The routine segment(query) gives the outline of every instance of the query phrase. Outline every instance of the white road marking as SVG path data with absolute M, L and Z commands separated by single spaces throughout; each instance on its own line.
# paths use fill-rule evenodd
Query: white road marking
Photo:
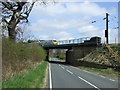
M 99 74 L 100 77 L 105 78 L 107 77 L 100 75 Z
M 86 80 L 79 76 L 77 77 L 82 80 L 95 88 L 99 90 L 101 90 L 99 88 Z
M 67 70 L 65 70 L 71 74 L 73 74 L 71 71 Z
M 116 80 L 110 79 L 108 80 L 114 81 Z
M 49 62 L 49 73 L 50 85 L 50 90 L 52 90 L 52 82 L 51 71 L 51 67 Z
M 65 68 L 61 66 L 62 69 L 66 69 Z

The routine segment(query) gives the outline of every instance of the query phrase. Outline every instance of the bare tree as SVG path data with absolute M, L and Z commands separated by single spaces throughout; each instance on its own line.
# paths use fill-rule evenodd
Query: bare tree
M 16 38 L 18 31 L 15 31 L 20 29 L 16 29 L 18 24 L 21 23 L 26 23 L 28 22 L 28 18 L 33 7 L 36 1 L 37 3 L 37 1 L 40 2 L 42 4 L 47 4 L 45 3 L 49 0 L 32 0 L 32 2 L 26 2 L 29 0 L 0 0 L 0 6 L 2 3 L 2 20 L 3 26 L 4 28 L 2 29 L 6 30 L 7 28 L 8 32 L 8 35 L 11 40 L 15 41 L 16 39 Z M 55 2 L 56 1 L 52 0 L 51 1 L 55 3 Z M 1 5 L 0 7 L 1 9 Z
M 10 39 L 15 41 L 16 37 L 17 32 L 16 34 L 16 28 L 17 24 L 21 22 L 21 23 L 28 22 L 28 18 L 31 11 L 35 3 L 36 2 L 29 3 L 31 2 L 27 2 L 27 0 L 17 0 L 17 2 L 14 1 L 16 0 L 3 0 L 5 1 L 0 1 L 2 4 L 2 22 L 6 24 L 8 32 L 8 35 Z
M 27 29 L 27 26 L 30 24 L 26 23 L 23 23 L 25 24 L 18 24 L 18 26 L 16 26 L 16 30 L 15 30 L 17 34 L 16 37 L 16 41 L 18 42 L 22 42 L 34 39 L 36 37 L 34 36 L 33 35 L 30 30 Z

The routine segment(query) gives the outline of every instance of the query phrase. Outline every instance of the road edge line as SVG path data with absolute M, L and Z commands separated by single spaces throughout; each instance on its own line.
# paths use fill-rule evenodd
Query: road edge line
M 49 64 L 49 74 L 50 86 L 50 90 L 52 90 L 52 82 L 51 71 L 50 62 Z

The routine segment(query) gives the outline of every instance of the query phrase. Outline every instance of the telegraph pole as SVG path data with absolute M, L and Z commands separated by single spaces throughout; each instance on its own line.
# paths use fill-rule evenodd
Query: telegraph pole
M 106 30 L 105 31 L 106 43 L 107 45 L 109 43 L 108 38 L 108 21 L 109 23 L 108 16 L 110 14 L 106 13 Z

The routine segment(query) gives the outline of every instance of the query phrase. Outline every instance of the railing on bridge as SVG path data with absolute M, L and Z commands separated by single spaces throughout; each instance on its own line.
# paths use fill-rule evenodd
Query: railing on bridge
M 85 37 L 83 38 L 75 39 L 67 40 L 57 41 L 58 43 L 58 45 L 65 44 L 73 44 L 80 43 L 84 43 L 85 40 L 90 40 L 90 37 Z
M 40 42 L 39 43 L 43 46 L 55 45 L 59 45 L 70 44 L 78 44 L 91 45 L 89 44 L 94 45 L 100 45 L 101 43 L 101 37 L 85 37 L 83 38 L 76 39 L 66 40 L 59 41 L 55 40 L 40 40 Z

